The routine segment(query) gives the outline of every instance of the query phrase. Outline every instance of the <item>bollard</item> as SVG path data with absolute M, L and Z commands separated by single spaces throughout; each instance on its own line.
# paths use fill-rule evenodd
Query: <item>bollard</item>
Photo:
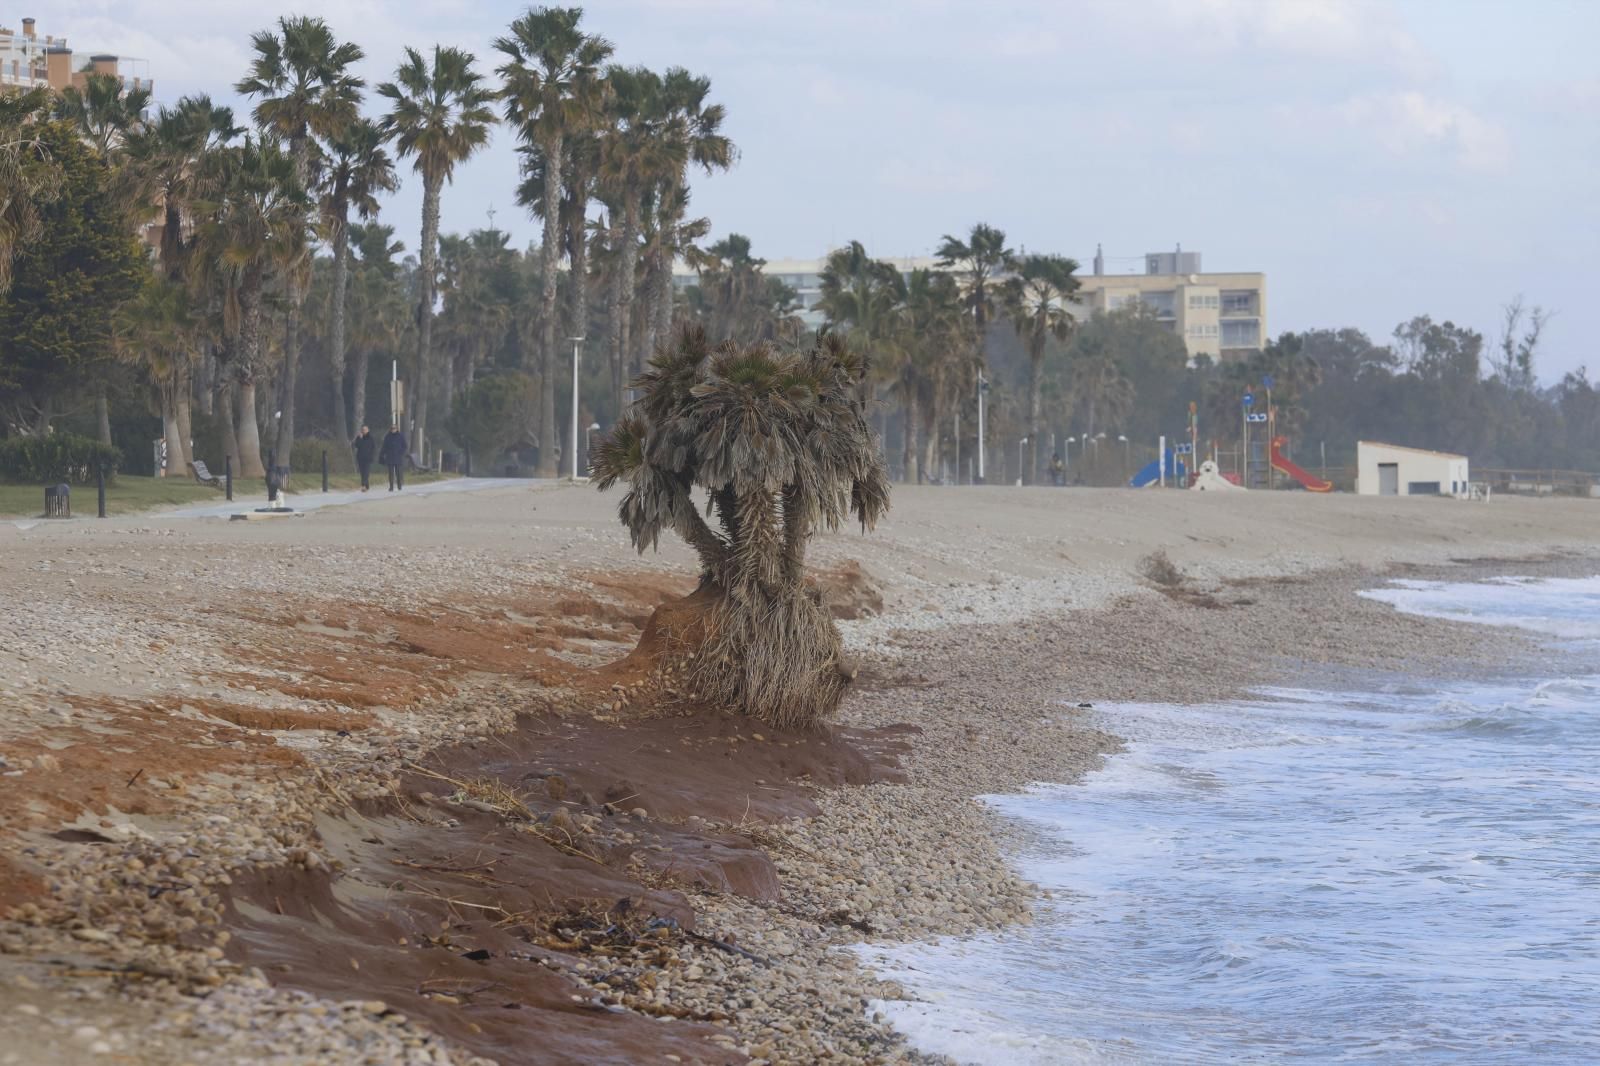
M 268 453 L 265 476 L 268 504 L 273 503 L 277 497 L 279 486 L 277 475 L 275 449 L 269 449 Z
M 233 486 L 232 463 L 231 455 L 225 455 L 225 488 L 226 498 L 230 503 L 233 499 Z
M 321 457 L 322 493 L 329 493 L 329 469 L 328 454 L 326 450 L 322 450 Z
M 96 462 L 97 492 L 98 518 L 107 518 L 106 501 L 106 490 L 103 463 Z

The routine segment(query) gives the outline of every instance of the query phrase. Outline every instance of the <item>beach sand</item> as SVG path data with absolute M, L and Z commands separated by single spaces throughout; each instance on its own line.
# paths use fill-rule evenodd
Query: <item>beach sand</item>
M 1595 572 L 1600 509 L 1587 500 L 1498 499 L 1488 503 L 1330 496 L 989 488 L 899 488 L 884 526 L 820 537 L 811 556 L 863 673 L 828 735 L 796 736 L 728 716 L 661 714 L 621 674 L 590 671 L 626 655 L 655 607 L 693 587 L 692 557 L 677 543 L 640 558 L 628 546 L 611 497 L 582 486 L 523 486 L 372 501 L 264 523 L 159 517 L 0 526 L 0 649 L 0 912 L 0 1062 L 93 1062 L 538 1062 L 918 1061 L 895 1034 L 866 1015 L 866 1000 L 890 995 L 840 945 L 969 931 L 1026 919 L 1035 894 L 1007 866 L 1008 831 L 973 796 L 1084 774 L 1117 740 L 1083 725 L 1075 705 L 1113 699 L 1216 700 L 1261 683 L 1353 668 L 1439 675 L 1548 654 L 1518 634 L 1399 615 L 1354 593 L 1390 576 Z

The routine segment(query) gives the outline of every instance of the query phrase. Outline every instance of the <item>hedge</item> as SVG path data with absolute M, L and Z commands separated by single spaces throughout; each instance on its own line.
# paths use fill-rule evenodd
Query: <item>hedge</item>
M 59 433 L 41 437 L 13 437 L 0 440 L 0 479 L 13 482 L 38 484 L 63 482 L 85 484 L 94 481 L 97 466 L 103 467 L 107 478 L 114 478 L 123 458 L 120 449 L 100 443 L 92 438 L 72 434 Z

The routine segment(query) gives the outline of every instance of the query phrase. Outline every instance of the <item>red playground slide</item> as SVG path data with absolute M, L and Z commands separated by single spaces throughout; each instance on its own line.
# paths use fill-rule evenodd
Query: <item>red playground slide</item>
M 1283 445 L 1287 442 L 1287 438 L 1279 436 L 1272 439 L 1270 451 L 1270 460 L 1273 468 L 1301 484 L 1306 491 L 1320 493 L 1332 492 L 1333 484 L 1329 481 L 1315 477 L 1284 456 L 1281 451 Z

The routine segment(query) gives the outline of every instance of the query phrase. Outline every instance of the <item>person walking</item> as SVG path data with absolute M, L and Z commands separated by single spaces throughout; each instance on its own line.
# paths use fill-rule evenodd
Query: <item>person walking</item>
M 354 455 L 360 476 L 362 493 L 370 490 L 370 471 L 376 455 L 377 441 L 372 435 L 368 426 L 363 424 L 354 443 Z
M 379 459 L 387 467 L 389 476 L 389 491 L 403 489 L 404 469 L 407 453 L 407 440 L 397 424 L 393 424 L 383 440 L 379 452 Z

